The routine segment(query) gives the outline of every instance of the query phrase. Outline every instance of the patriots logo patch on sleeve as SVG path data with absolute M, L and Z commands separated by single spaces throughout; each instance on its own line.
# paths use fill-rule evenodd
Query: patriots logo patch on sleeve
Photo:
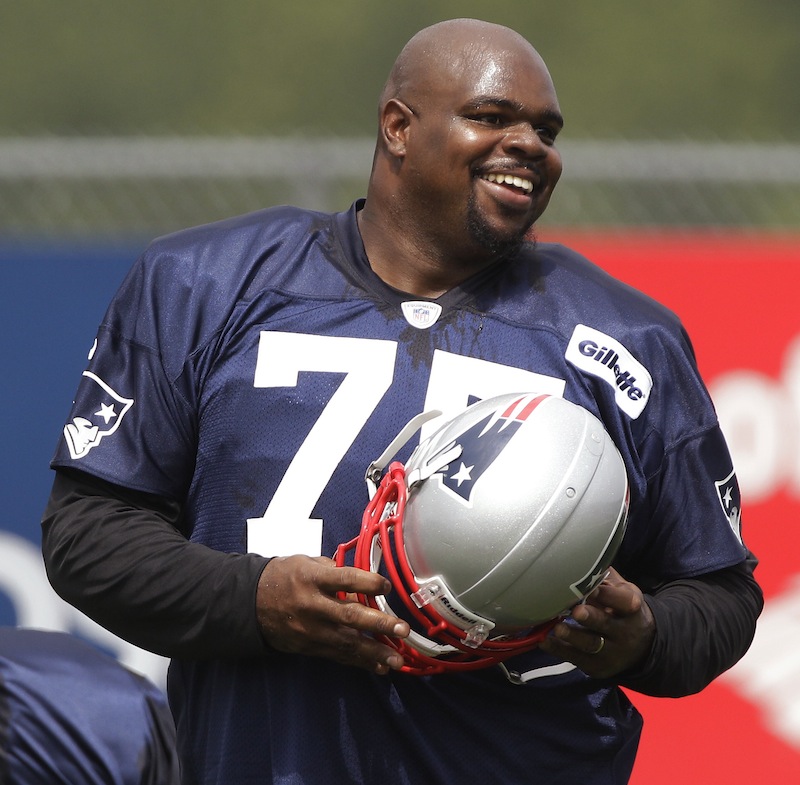
M 119 427 L 124 416 L 134 404 L 134 400 L 121 396 L 100 378 L 89 371 L 85 371 L 82 375 L 92 383 L 90 395 L 83 394 L 82 401 L 85 412 L 82 416 L 75 416 L 65 427 L 63 433 L 72 459 L 81 459 L 105 437 L 114 433 Z
M 734 470 L 727 477 L 722 480 L 715 482 L 718 497 L 723 511 L 730 525 L 732 530 L 740 543 L 742 542 L 741 527 L 741 499 L 740 492 Z

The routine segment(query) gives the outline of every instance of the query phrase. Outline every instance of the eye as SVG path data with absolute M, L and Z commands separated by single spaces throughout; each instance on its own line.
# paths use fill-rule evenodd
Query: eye
M 504 117 L 499 112 L 493 112 L 487 111 L 478 113 L 468 116 L 468 119 L 472 120 L 472 121 L 488 125 L 497 126 L 502 125 L 505 121 Z
M 555 143 L 559 130 L 549 126 L 540 126 L 535 129 L 542 142 L 548 145 L 552 145 Z

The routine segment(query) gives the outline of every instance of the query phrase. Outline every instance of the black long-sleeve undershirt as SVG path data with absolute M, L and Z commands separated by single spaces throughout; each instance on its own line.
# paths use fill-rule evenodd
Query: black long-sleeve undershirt
M 255 657 L 268 653 L 256 620 L 255 605 L 258 579 L 269 559 L 251 554 L 226 554 L 189 541 L 180 530 L 181 506 L 176 502 L 116 486 L 82 473 L 58 470 L 42 523 L 43 552 L 49 579 L 60 596 L 123 639 L 164 656 L 193 659 Z M 752 574 L 757 560 L 751 558 L 739 565 L 702 576 L 666 583 L 645 595 L 656 621 L 656 636 L 648 658 L 636 671 L 620 675 L 618 683 L 645 694 L 676 697 L 697 692 L 739 659 L 749 647 L 763 603 L 762 593 Z
M 257 582 L 268 559 L 252 554 L 228 554 L 188 541 L 179 529 L 181 509 L 178 502 L 126 489 L 82 473 L 58 470 L 42 522 L 42 548 L 48 576 L 58 595 L 118 636 L 143 648 L 168 657 L 193 659 L 260 656 L 265 650 L 255 615 Z
M 755 633 L 757 619 L 763 607 L 763 594 L 753 575 L 758 560 L 750 553 L 747 560 L 737 565 L 694 578 L 677 580 L 665 584 L 644 596 L 656 620 L 656 636 L 647 661 L 634 673 L 624 674 L 616 678 L 618 683 L 645 694 L 664 697 L 679 697 L 699 692 L 711 681 L 738 661 L 748 649 Z

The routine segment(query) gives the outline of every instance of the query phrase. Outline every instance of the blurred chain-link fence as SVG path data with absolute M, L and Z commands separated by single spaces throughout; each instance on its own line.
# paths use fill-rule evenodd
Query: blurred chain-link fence
M 275 204 L 289 203 L 327 210 L 343 209 L 365 190 L 373 149 L 372 139 L 168 138 L 44 138 L 0 139 L 0 239 L 150 236 Z M 634 227 L 800 230 L 800 145 L 780 144 L 631 141 L 565 141 L 559 145 L 565 162 L 565 173 L 542 223 L 548 226 L 581 228 Z

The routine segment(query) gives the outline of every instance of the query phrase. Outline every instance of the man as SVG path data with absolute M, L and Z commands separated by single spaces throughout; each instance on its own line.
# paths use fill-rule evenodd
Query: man
M 76 398 L 71 424 L 92 435 L 74 454 L 66 438 L 53 461 L 58 473 L 42 527 L 50 580 L 63 596 L 126 639 L 174 658 L 168 682 L 187 783 L 448 783 L 461 782 L 623 783 L 629 779 L 642 721 L 617 684 L 654 694 L 679 695 L 698 690 L 745 653 L 762 601 L 736 519 L 726 517 L 720 494 L 738 494 L 730 459 L 681 325 L 672 314 L 563 247 L 524 242 L 562 173 L 555 141 L 563 122 L 550 74 L 530 43 L 507 28 L 473 20 L 451 20 L 419 32 L 401 52 L 381 96 L 378 141 L 366 200 L 335 216 L 280 207 L 160 239 L 141 257 L 108 310 Z M 473 674 L 420 677 L 399 673 L 402 657 L 372 635 L 408 636 L 408 623 L 338 596 L 384 594 L 391 588 L 383 576 L 331 563 L 335 546 L 354 537 L 365 502 L 363 471 L 415 413 L 435 407 L 453 413 L 472 400 L 521 389 L 558 393 L 599 415 L 623 455 L 631 484 L 631 513 L 626 536 L 608 580 L 535 651 Z
M 10 785 L 49 785 L 83 783 L 95 785 L 175 785 L 180 781 L 173 720 L 163 692 L 149 681 L 123 667 L 119 662 L 78 639 L 61 632 L 5 627 L 0 627 L 0 782 Z

